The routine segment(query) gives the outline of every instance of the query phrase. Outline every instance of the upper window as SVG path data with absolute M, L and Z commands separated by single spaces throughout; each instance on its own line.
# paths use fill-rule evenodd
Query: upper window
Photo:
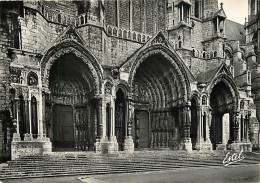
M 58 22 L 61 23 L 61 16 L 62 15 L 58 14 Z
M 195 5 L 194 9 L 195 13 L 194 14 L 196 18 L 199 18 L 199 1 L 197 0 L 195 0 Z
M 255 5 L 255 3 L 256 5 L 255 0 L 251 0 L 251 15 L 255 15 L 255 9 L 256 9 Z

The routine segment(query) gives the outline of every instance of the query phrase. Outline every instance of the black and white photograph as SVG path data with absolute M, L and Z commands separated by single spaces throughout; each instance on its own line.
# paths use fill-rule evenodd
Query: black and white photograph
M 260 0 L 17 0 L 0 0 L 0 183 L 165 183 L 260 183 L 260 27 Z

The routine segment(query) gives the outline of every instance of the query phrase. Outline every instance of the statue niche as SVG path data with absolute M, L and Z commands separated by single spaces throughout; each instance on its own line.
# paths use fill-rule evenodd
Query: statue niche
M 38 77 L 36 73 L 32 72 L 31 71 L 28 75 L 28 79 L 27 82 L 29 86 L 37 86 L 38 84 Z

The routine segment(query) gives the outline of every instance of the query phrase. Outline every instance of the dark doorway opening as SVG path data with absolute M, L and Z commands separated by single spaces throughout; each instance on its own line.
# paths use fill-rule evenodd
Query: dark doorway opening
M 134 128 L 135 132 L 135 148 L 149 148 L 150 144 L 149 139 L 149 115 L 147 111 L 136 111 L 135 122 Z
M 73 117 L 73 112 L 72 107 L 64 105 L 60 105 L 56 104 L 53 108 L 53 146 L 56 148 L 67 148 L 69 149 L 74 147 L 74 136 Z
M 116 94 L 115 111 L 115 136 L 116 134 L 119 150 L 123 150 L 124 137 L 126 136 L 125 123 L 125 99 L 124 94 L 122 90 L 123 89 L 119 89 Z
M 234 110 L 235 97 L 233 96 L 229 87 L 222 81 L 221 81 L 215 85 L 212 90 L 210 97 L 210 105 L 212 109 L 212 118 L 210 130 L 210 137 L 213 147 L 214 150 L 227 148 L 233 137 L 232 136 L 232 129 L 233 127 L 231 122 L 231 118 L 230 116 Z

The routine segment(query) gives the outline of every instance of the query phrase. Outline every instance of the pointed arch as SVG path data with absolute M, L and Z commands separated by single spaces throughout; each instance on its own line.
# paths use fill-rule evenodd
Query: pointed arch
M 131 66 L 130 70 L 129 79 L 128 81 L 131 88 L 133 88 L 133 86 L 132 86 L 134 78 L 136 71 L 139 67 L 139 65 L 149 57 L 153 55 L 159 55 L 171 64 L 172 68 L 175 72 L 176 78 L 179 84 L 180 89 L 180 93 L 182 93 L 184 101 L 187 101 L 190 96 L 191 92 L 190 87 L 190 81 L 186 67 L 177 54 L 172 52 L 169 48 L 166 47 L 161 45 L 156 44 L 146 48 L 146 49 L 140 52 L 136 58 Z
M 207 96 L 210 96 L 214 87 L 215 86 L 219 83 L 222 82 L 228 87 L 232 95 L 232 96 L 234 103 L 234 110 L 238 108 L 239 93 L 237 84 L 235 83 L 234 79 L 230 76 L 226 74 L 223 73 L 219 75 L 214 79 L 212 80 L 209 86 L 208 93 L 209 95 Z
M 48 80 L 51 66 L 54 64 L 55 60 L 56 60 L 61 56 L 68 53 L 73 53 L 79 58 L 81 58 L 84 63 L 88 66 L 95 81 L 96 94 L 102 93 L 101 88 L 101 81 L 103 78 L 103 70 L 101 65 L 95 56 L 83 45 L 77 42 L 73 39 L 65 39 L 64 41 L 58 42 L 52 46 L 49 50 L 47 50 L 41 60 L 42 77 L 42 81 L 43 87 L 49 88 L 48 87 Z

